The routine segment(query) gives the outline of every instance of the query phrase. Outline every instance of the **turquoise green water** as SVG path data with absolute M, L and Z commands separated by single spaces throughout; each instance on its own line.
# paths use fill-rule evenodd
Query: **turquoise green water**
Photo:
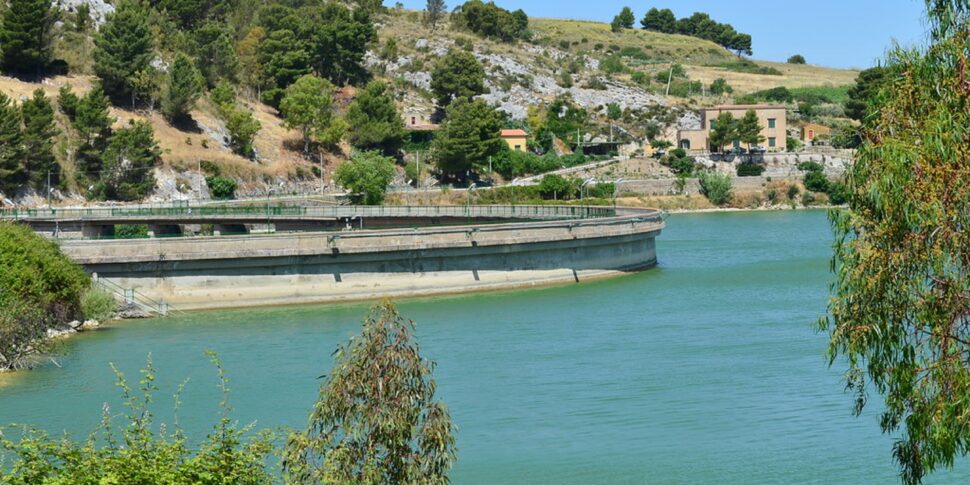
M 851 396 L 843 393 L 839 369 L 828 369 L 824 357 L 826 338 L 811 329 L 826 304 L 830 235 L 824 211 L 673 215 L 658 243 L 659 267 L 647 272 L 601 282 L 525 291 L 403 301 L 399 309 L 417 322 L 423 354 L 436 361 L 440 396 L 446 401 L 459 428 L 459 461 L 453 475 L 455 483 L 893 483 L 896 473 L 891 458 L 892 437 L 880 435 L 874 410 L 856 419 L 851 414 Z M 168 419 L 169 396 L 178 382 L 191 376 L 180 415 L 181 424 L 198 436 L 215 420 L 218 398 L 214 371 L 203 355 L 205 348 L 220 352 L 230 375 L 235 417 L 244 422 L 257 420 L 260 427 L 303 426 L 335 346 L 356 332 L 367 304 L 319 307 L 295 307 L 201 313 L 178 319 L 129 322 L 71 340 L 60 364 L 18 376 L 0 389 L 0 423 L 27 422 L 52 430 L 86 434 L 97 424 L 104 401 L 120 410 L 109 361 L 133 377 L 150 352 L 162 378 L 159 415 Z M 961 464 L 956 471 L 934 476 L 930 483 L 966 483 L 970 468 Z

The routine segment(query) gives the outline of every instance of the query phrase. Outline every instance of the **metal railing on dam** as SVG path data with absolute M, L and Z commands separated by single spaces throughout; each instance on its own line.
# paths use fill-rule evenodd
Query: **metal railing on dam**
M 607 206 L 517 205 L 398 206 L 301 206 L 279 205 L 223 206 L 200 206 L 180 205 L 174 206 L 104 207 L 86 208 L 0 209 L 0 220 L 31 221 L 103 221 L 122 220 L 126 221 L 183 220 L 252 219 L 266 220 L 283 219 L 322 219 L 418 217 L 541 219 L 557 220 L 566 219 L 581 219 L 611 217 L 616 215 L 616 208 Z

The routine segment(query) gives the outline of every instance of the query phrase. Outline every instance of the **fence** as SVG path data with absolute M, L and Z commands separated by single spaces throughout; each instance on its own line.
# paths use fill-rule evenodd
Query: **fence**
M 611 217 L 615 215 L 615 208 L 600 206 L 507 205 L 421 206 L 312 206 L 308 207 L 280 205 L 242 206 L 184 206 L 152 207 L 79 208 L 69 209 L 46 208 L 42 209 L 0 209 L 0 219 L 15 220 L 36 220 L 53 221 L 66 220 L 155 219 L 159 218 L 200 219 L 212 219 L 221 217 L 266 218 L 328 218 L 337 219 L 362 217 L 366 218 L 381 217 L 449 217 L 472 218 L 483 217 L 553 219 Z

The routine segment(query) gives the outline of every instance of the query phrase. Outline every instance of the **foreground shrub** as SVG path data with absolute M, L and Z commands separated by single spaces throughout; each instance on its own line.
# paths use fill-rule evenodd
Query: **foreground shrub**
M 117 303 L 113 295 L 103 290 L 91 287 L 87 290 L 82 297 L 81 302 L 81 313 L 84 319 L 89 320 L 96 320 L 100 321 L 109 319 L 113 315 L 117 308 Z
M 288 483 L 301 484 L 337 483 L 448 483 L 448 472 L 455 459 L 454 427 L 444 403 L 435 399 L 436 384 L 432 377 L 433 363 L 422 358 L 413 337 L 414 323 L 403 318 L 389 301 L 374 307 L 364 322 L 361 336 L 338 348 L 334 355 L 334 368 L 320 392 L 305 431 L 290 434 L 282 462 Z
M 703 171 L 698 176 L 701 192 L 712 204 L 718 205 L 722 205 L 728 202 L 731 196 L 732 190 L 732 184 L 729 175 L 711 171 Z
M 744 177 L 761 176 L 767 168 L 763 165 L 758 163 L 742 163 L 737 165 L 736 172 L 737 176 Z
M 267 432 L 252 434 L 252 425 L 240 428 L 228 417 L 231 410 L 227 402 L 229 381 L 215 355 L 210 353 L 210 357 L 218 369 L 219 386 L 223 393 L 220 419 L 197 450 L 192 450 L 184 432 L 177 424 L 172 428 L 156 423 L 150 405 L 159 389 L 155 382 L 155 371 L 150 358 L 142 374 L 138 391 L 133 390 L 125 376 L 113 367 L 125 403 L 124 426 L 116 426 L 114 422 L 117 418 L 106 407 L 100 428 L 81 443 L 61 436 L 52 437 L 46 433 L 28 427 L 13 426 L 0 430 L 0 453 L 8 459 L 9 467 L 0 468 L 0 483 L 25 484 L 221 484 L 256 485 L 273 483 L 273 479 L 266 469 L 266 459 L 272 450 L 271 435 Z M 178 408 L 183 384 L 175 394 L 176 412 Z
M 226 200 L 235 198 L 235 192 L 237 188 L 237 184 L 235 180 L 230 178 L 218 176 L 211 177 L 207 177 L 206 182 L 209 188 L 212 198 L 222 200 Z

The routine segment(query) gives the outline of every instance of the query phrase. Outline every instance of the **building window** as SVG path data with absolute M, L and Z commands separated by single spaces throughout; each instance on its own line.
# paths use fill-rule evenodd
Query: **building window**
M 769 147 L 776 147 L 776 138 L 774 137 L 769 137 L 768 139 L 768 143 Z
M 522 151 L 521 149 L 521 145 L 515 145 L 514 148 L 515 151 Z
M 715 128 L 715 120 L 710 120 L 709 123 L 710 130 L 714 130 Z
M 808 140 L 813 140 L 815 136 L 815 134 L 814 130 L 809 130 L 808 133 Z
M 776 128 L 776 119 L 772 118 L 770 118 L 766 121 L 768 121 L 768 128 Z
M 416 125 L 416 117 L 411 116 L 411 126 Z

